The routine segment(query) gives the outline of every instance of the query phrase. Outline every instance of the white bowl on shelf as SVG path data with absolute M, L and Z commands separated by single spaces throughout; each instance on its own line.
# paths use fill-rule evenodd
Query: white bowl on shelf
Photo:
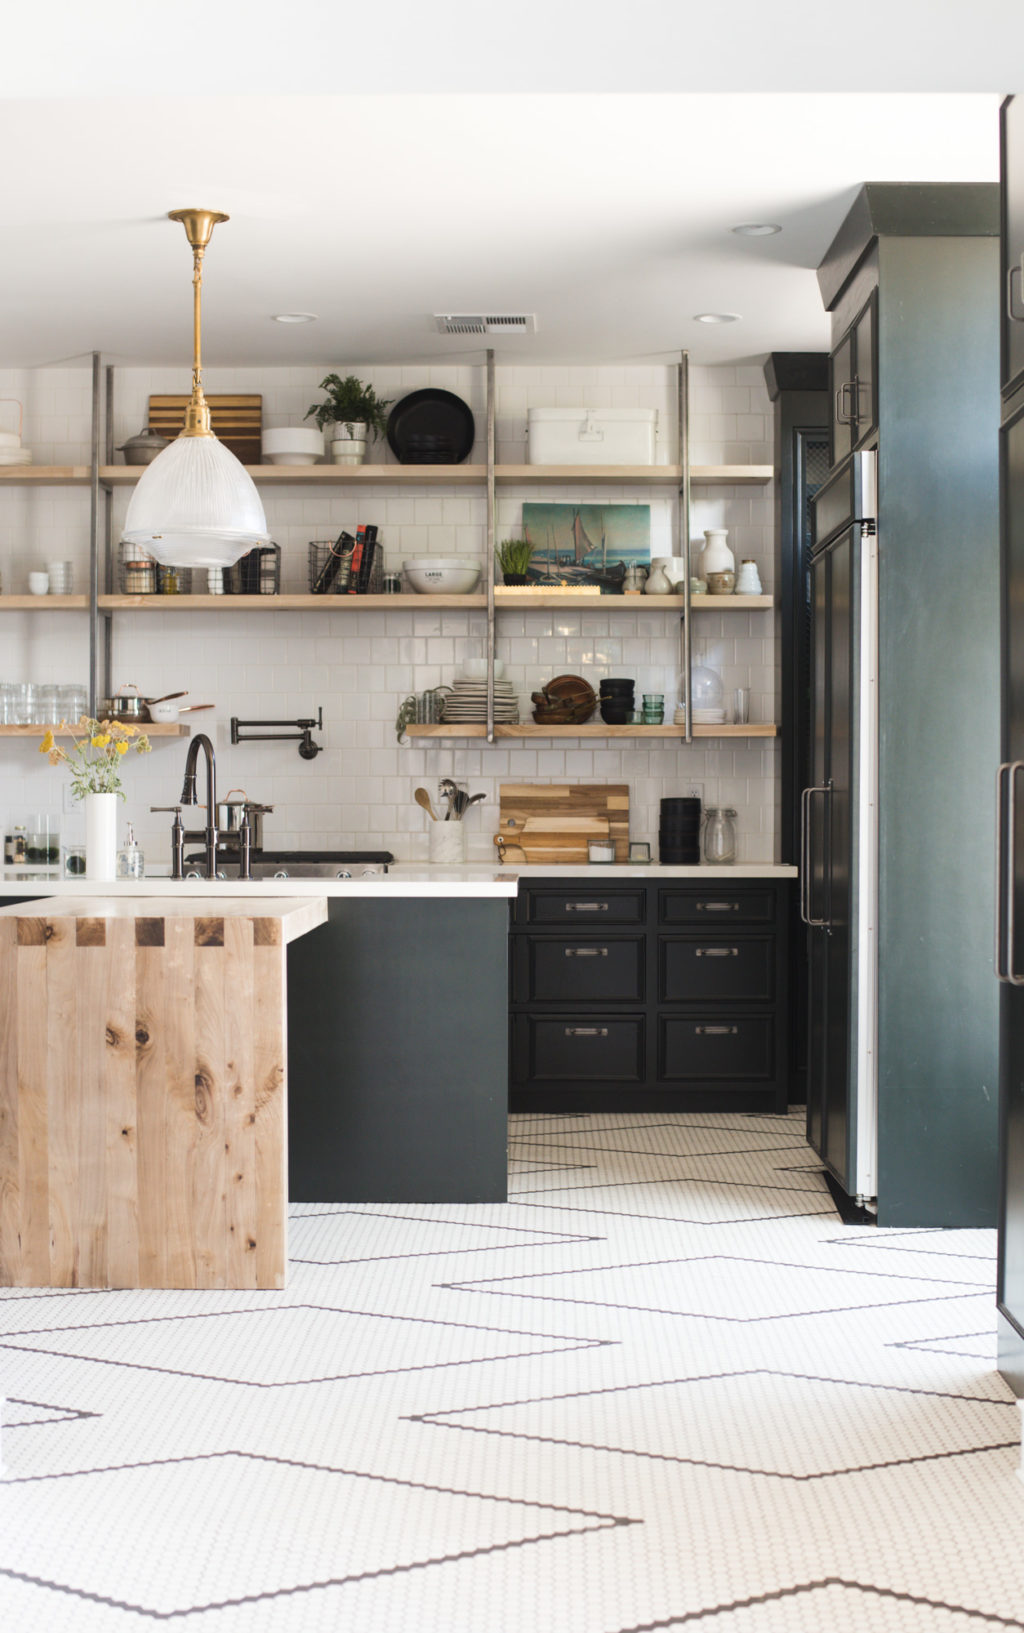
M 261 442 L 263 462 L 273 464 L 306 465 L 316 464 L 323 457 L 324 449 L 323 433 L 316 429 L 297 427 L 263 429 Z
M 476 588 L 481 572 L 480 564 L 460 557 L 420 557 L 403 561 L 403 570 L 410 586 L 417 594 L 470 594 Z
M 152 703 L 148 706 L 151 719 L 155 724 L 172 724 L 178 720 L 179 712 L 179 705 L 174 702 L 161 701 Z

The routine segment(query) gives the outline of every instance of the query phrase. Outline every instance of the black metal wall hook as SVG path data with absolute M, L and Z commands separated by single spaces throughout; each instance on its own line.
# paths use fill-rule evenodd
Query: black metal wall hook
M 317 719 L 277 720 L 258 720 L 244 721 L 231 716 L 231 741 L 233 745 L 255 741 L 298 741 L 300 756 L 307 760 L 314 760 L 324 746 L 313 741 L 312 730 L 323 730 L 322 706 L 319 706 Z M 249 731 L 245 737 L 241 735 L 242 730 L 254 727 L 273 727 L 278 726 L 293 727 L 297 729 L 289 732 L 263 731 Z

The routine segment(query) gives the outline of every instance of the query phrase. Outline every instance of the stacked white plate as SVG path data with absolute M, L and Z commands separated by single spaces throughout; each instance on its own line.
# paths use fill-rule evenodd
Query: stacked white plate
M 444 706 L 444 721 L 450 723 L 483 723 L 487 717 L 487 682 L 456 678 Z M 494 680 L 494 718 L 497 723 L 516 725 L 519 721 L 518 697 L 515 688 L 510 682 Z
M 726 722 L 726 712 L 724 708 L 714 709 L 695 707 L 693 713 L 693 725 L 708 724 L 722 724 Z M 686 711 L 684 705 L 675 709 L 674 724 L 679 725 L 686 725 Z
M 32 461 L 32 453 L 31 449 L 15 446 L 6 446 L 0 445 L 0 466 L 13 466 L 30 465 Z

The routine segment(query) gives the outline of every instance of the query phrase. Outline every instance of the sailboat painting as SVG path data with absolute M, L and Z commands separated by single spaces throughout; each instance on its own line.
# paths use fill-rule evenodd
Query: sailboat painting
M 620 593 L 628 566 L 650 566 L 650 505 L 635 504 L 524 503 L 522 508 L 523 533 L 534 548 L 528 575 L 530 584 L 549 585 L 559 584 L 600 587 L 602 593 Z

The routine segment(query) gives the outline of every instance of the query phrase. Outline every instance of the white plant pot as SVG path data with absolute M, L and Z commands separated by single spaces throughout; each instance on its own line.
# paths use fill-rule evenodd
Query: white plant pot
M 116 875 L 116 821 L 118 797 L 115 793 L 92 793 L 86 795 L 84 801 L 86 825 L 86 878 L 91 881 L 112 882 Z
M 340 465 L 360 465 L 365 462 L 366 442 L 357 440 L 335 440 L 330 445 L 330 459 L 333 464 Z

